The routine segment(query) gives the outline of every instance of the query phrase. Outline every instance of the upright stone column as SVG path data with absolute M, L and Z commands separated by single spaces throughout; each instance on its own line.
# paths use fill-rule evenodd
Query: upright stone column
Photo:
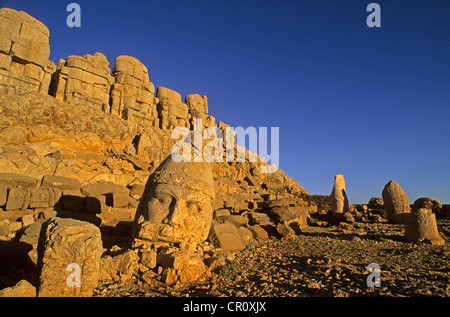
M 404 214 L 405 233 L 405 237 L 408 241 L 415 242 L 422 242 L 429 243 L 433 245 L 445 245 L 445 240 L 439 235 L 435 216 L 430 209 L 420 208 L 422 209 L 415 210 L 411 213 Z
M 346 193 L 344 174 L 334 175 L 335 181 L 330 197 L 331 221 L 332 223 L 338 223 L 345 220 L 344 214 L 348 215 L 349 211 L 348 199 Z

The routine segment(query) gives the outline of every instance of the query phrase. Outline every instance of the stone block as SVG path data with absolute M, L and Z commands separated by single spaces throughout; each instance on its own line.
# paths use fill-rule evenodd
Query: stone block
M 259 239 L 266 239 L 269 237 L 268 232 L 258 225 L 251 225 L 253 226 L 249 226 L 248 228 L 251 232 L 254 238 Z
M 11 48 L 10 54 L 14 57 L 14 59 L 22 63 L 33 63 L 42 67 L 46 66 L 48 59 L 50 55 L 50 48 L 48 44 L 46 43 L 35 42 L 30 40 L 28 41 L 24 41 L 21 43 L 13 42 Z
M 182 103 L 175 102 L 171 101 L 165 101 L 168 102 L 168 114 L 170 118 L 170 116 L 174 116 L 177 118 L 187 119 L 188 113 L 188 109 L 186 104 Z
M 145 185 L 138 184 L 134 184 L 131 186 L 130 193 L 131 196 L 139 199 L 143 195 L 145 187 Z
M 249 224 L 252 225 L 263 225 L 270 224 L 271 222 L 270 218 L 267 214 L 263 213 L 253 212 L 251 212 L 247 214 L 247 215 L 249 219 Z
M 120 208 L 128 206 L 130 202 L 130 197 L 128 193 L 129 192 L 115 192 L 113 193 L 108 193 L 106 196 L 106 204 L 111 207 Z
M 61 189 L 57 188 L 48 188 L 49 198 L 49 206 L 56 206 L 60 205 L 61 197 L 62 197 L 62 193 Z
M 29 207 L 32 208 L 40 208 L 49 207 L 50 205 L 50 197 L 49 190 L 51 190 L 52 189 L 43 188 L 37 189 L 33 188 L 35 189 L 30 189 L 30 202 Z
M 34 217 L 31 215 L 26 215 L 22 217 L 21 216 L 22 227 L 26 227 L 31 225 L 35 223 Z
M 90 297 L 99 280 L 100 260 L 103 250 L 101 236 L 99 228 L 87 222 L 70 219 L 55 218 L 48 221 L 45 225 L 42 240 L 42 249 L 38 256 L 41 260 L 39 269 L 40 273 L 39 280 L 38 297 L 80 297 L 85 296 Z
M 0 185 L 5 185 L 9 187 L 13 187 L 20 186 L 24 187 L 31 188 L 35 187 L 37 183 L 37 179 L 36 179 L 32 177 L 20 174 L 10 173 L 0 173 Z
M 140 256 L 140 262 L 147 267 L 151 269 L 156 267 L 157 263 L 157 254 L 156 250 L 149 250 L 142 252 L 142 254 Z
M 219 224 L 212 226 L 209 237 L 209 241 L 216 247 L 231 251 L 237 251 L 244 250 L 245 246 L 237 229 L 233 224 L 227 223 Z
M 0 185 L 0 207 L 1 207 L 5 205 L 7 201 L 8 187 L 5 185 Z
M 120 208 L 108 207 L 106 211 L 103 212 L 99 215 L 100 219 L 101 217 L 102 223 L 107 223 L 111 221 L 118 220 L 133 220 L 136 212 L 136 208 Z
M 12 44 L 11 40 L 8 39 L 3 37 L 0 34 L 0 53 L 8 54 L 8 56 L 9 56 Z
M 0 224 L 0 236 L 6 236 L 10 234 L 11 232 L 10 228 L 8 224 Z
M 43 78 L 44 72 L 43 68 L 34 64 L 30 63 L 24 66 L 23 76 L 24 76 L 37 81 L 41 81 Z
M 78 179 L 61 176 L 58 176 L 44 175 L 42 181 L 41 187 L 43 188 L 52 187 L 57 188 L 63 191 L 66 190 L 76 189 L 80 189 L 81 188 L 81 184 L 79 180 Z
M 202 274 L 206 272 L 206 267 L 198 254 L 192 253 L 188 251 L 183 250 L 171 249 L 160 251 L 157 256 L 157 262 L 166 270 L 173 270 L 175 274 L 168 279 L 166 275 L 162 279 L 168 284 L 174 284 L 178 278 L 183 284 L 197 280 Z
M 117 184 L 115 184 L 111 182 L 99 182 L 95 183 L 86 185 L 81 188 L 82 193 L 88 196 L 96 197 L 102 195 L 119 192 L 128 192 L 128 190 L 125 186 Z
M 1 37 L 0 40 L 0 68 L 3 69 L 8 70 L 10 67 L 12 59 L 10 55 L 1 54 Z
M 181 103 L 181 95 L 175 91 L 164 87 L 159 87 L 157 88 L 156 97 L 160 99 L 160 101 L 164 99 L 168 99 L 176 102 Z
M 288 225 L 287 224 L 279 223 L 278 225 L 277 223 L 276 229 L 278 233 L 280 236 L 286 238 L 295 235 L 295 231 Z
M 30 198 L 30 193 L 28 189 L 26 188 L 20 187 L 16 187 L 14 188 L 10 188 L 8 192 L 8 196 L 7 201 L 5 208 L 5 210 L 23 210 L 27 209 L 29 204 Z

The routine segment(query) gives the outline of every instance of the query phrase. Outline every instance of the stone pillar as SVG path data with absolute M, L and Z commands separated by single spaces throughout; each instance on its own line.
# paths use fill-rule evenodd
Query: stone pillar
M 435 216 L 430 209 L 420 208 L 422 209 L 415 210 L 411 213 L 404 214 L 405 233 L 405 237 L 408 241 L 415 242 L 422 242 L 429 243 L 433 245 L 445 245 L 445 240 L 439 235 Z

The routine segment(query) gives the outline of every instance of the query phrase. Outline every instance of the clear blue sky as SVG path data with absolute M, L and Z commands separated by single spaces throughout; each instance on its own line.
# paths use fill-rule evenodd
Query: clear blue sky
M 136 57 L 148 67 L 151 81 L 156 85 L 171 88 L 185 96 L 191 92 L 208 95 L 210 114 L 231 126 L 280 127 L 280 167 L 312 194 L 330 194 L 335 174 L 344 173 L 349 198 L 352 203 L 366 203 L 371 197 L 380 196 L 384 185 L 391 179 L 399 183 L 409 196 L 411 203 L 419 197 L 430 196 L 450 204 L 450 0 L 415 1 L 375 1 L 381 6 L 381 28 L 368 28 L 366 7 L 371 1 L 354 0 L 264 1 L 237 0 L 157 1 L 76 1 L 81 7 L 81 28 L 66 27 L 66 5 L 72 1 L 0 0 L 0 5 L 25 11 L 45 23 L 50 28 L 51 60 L 55 62 L 70 55 L 92 54 L 98 51 L 105 54 L 112 65 L 116 57 L 123 54 Z

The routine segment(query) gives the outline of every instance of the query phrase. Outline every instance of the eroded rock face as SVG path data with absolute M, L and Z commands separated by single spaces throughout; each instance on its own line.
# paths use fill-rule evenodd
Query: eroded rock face
M 385 186 L 382 192 L 382 197 L 384 202 L 386 214 L 389 223 L 403 223 L 403 218 L 405 213 L 410 213 L 411 209 L 409 203 L 408 197 L 399 184 L 391 180 Z
M 133 230 L 134 245 L 158 242 L 179 243 L 183 245 L 195 245 L 206 240 L 211 225 L 215 193 L 213 179 L 210 164 L 202 162 L 185 162 L 175 163 L 169 155 L 149 178 L 143 195 L 136 213 Z

